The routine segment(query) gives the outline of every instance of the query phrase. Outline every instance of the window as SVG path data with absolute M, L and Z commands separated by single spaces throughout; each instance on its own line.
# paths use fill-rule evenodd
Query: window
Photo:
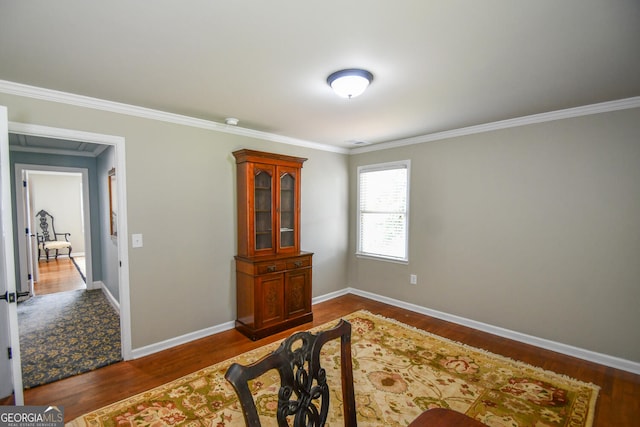
M 408 212 L 409 190 L 409 174 L 410 160 L 358 167 L 358 194 L 357 255 L 374 257 L 404 262 L 408 262 Z

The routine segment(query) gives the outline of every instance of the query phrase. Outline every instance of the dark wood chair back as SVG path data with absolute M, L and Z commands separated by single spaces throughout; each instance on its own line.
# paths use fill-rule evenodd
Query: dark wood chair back
M 279 372 L 281 383 L 278 395 L 277 422 L 280 427 L 288 426 L 287 417 L 293 417 L 293 427 L 313 426 L 317 427 L 324 426 L 328 415 L 330 395 L 325 369 L 320 366 L 320 353 L 323 345 L 329 341 L 340 338 L 341 352 L 341 371 L 344 423 L 347 427 L 356 427 L 356 417 L 351 350 L 351 323 L 341 319 L 337 326 L 331 329 L 314 334 L 309 332 L 298 332 L 285 339 L 276 351 L 248 366 L 233 363 L 226 372 L 225 377 L 233 386 L 237 394 L 244 414 L 246 425 L 250 427 L 257 427 L 261 425 L 256 406 L 249 385 L 250 381 L 273 369 Z

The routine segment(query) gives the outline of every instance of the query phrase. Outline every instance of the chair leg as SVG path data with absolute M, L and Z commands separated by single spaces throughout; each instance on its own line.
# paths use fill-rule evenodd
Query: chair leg
M 47 263 L 49 260 L 49 249 L 45 249 L 46 259 Z

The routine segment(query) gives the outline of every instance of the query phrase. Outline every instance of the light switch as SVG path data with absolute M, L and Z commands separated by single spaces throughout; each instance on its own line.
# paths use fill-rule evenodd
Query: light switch
M 141 234 L 132 234 L 132 248 L 136 248 L 143 247 L 143 235 Z

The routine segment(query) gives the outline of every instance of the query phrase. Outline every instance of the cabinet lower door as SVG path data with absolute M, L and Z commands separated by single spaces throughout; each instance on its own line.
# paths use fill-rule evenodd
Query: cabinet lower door
M 285 274 L 285 287 L 284 291 L 286 307 L 285 317 L 290 318 L 310 313 L 311 309 L 310 303 L 311 301 L 311 268 L 303 268 L 303 269 L 291 271 Z
M 284 300 L 284 274 L 275 274 L 273 275 L 261 276 L 256 278 L 256 298 L 255 302 L 256 306 L 256 328 L 260 328 L 281 322 L 285 319 Z

